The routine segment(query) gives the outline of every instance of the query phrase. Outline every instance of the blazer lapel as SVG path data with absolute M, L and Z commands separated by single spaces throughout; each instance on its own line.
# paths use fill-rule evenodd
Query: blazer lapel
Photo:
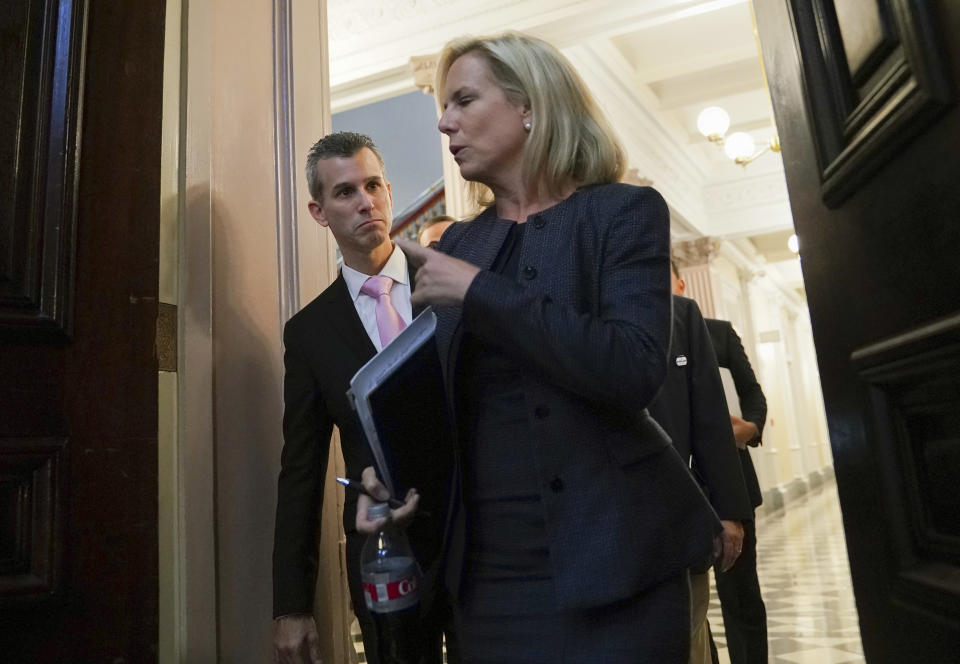
M 464 247 L 460 254 L 461 258 L 470 262 L 484 270 L 489 270 L 493 265 L 500 251 L 510 229 L 514 222 L 493 218 L 494 214 L 490 214 L 490 219 L 482 218 L 489 212 L 493 212 L 491 208 L 471 224 L 473 233 L 466 233 L 461 243 Z
M 471 263 L 484 270 L 490 269 L 494 264 L 513 222 L 497 219 L 493 208 L 489 208 L 467 225 L 462 235 L 450 250 L 451 255 Z M 453 382 L 451 378 L 455 369 L 455 359 L 458 355 L 461 336 L 461 306 L 437 307 L 437 344 L 447 387 L 451 390 Z

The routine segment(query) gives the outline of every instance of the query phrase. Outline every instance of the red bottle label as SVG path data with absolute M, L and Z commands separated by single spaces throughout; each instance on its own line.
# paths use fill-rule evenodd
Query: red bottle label
M 404 598 L 412 594 L 416 594 L 418 587 L 417 577 L 413 574 L 387 583 L 363 583 L 364 589 L 369 602 L 377 603 Z

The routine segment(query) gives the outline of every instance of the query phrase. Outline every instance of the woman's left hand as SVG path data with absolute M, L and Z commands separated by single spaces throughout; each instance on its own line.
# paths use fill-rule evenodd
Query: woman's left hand
M 473 280 L 480 271 L 477 267 L 467 262 L 428 248 L 421 247 L 417 243 L 403 239 L 395 240 L 411 263 L 418 268 L 415 276 L 416 286 L 411 298 L 412 306 L 432 305 L 458 305 L 462 303 Z

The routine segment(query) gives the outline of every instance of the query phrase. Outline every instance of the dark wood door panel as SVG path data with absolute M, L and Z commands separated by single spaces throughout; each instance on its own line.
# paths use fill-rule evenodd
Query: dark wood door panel
M 94 662 L 156 662 L 158 634 L 157 499 L 157 360 L 155 350 L 158 287 L 160 152 L 163 45 L 165 9 L 163 0 L 122 3 L 87 0 L 10 0 L 0 12 L 2 72 L 0 139 L 0 442 L 0 661 L 13 663 Z
M 956 492 L 960 481 L 960 315 L 954 315 L 853 352 L 852 358 L 865 392 L 866 445 L 877 462 L 880 494 L 884 499 L 892 564 L 890 592 L 891 600 L 951 616 L 960 616 L 960 514 Z
M 791 0 L 795 37 L 801 53 L 805 89 L 811 108 L 810 119 L 821 172 L 823 197 L 828 205 L 837 206 L 897 152 L 896 151 L 938 117 L 952 103 L 953 91 L 941 46 L 943 37 L 926 3 L 909 0 L 870 0 L 836 3 L 831 0 Z
M 3 36 L 0 59 L 4 64 L 0 78 L 0 109 L 5 122 L 0 129 L 0 161 L 4 166 L 0 180 L 0 336 L 7 338 L 64 340 L 71 332 L 73 276 L 75 254 L 74 237 L 77 188 L 76 172 L 84 56 L 85 0 L 9 0 L 0 14 L 0 32 Z
M 58 594 L 61 574 L 60 557 L 64 548 L 62 526 L 66 486 L 64 482 L 66 439 L 0 439 L 0 598 L 38 599 Z
M 802 269 L 811 317 L 865 654 L 868 662 L 953 662 L 960 647 L 960 545 L 955 494 L 960 482 L 960 366 L 960 276 L 958 211 L 960 207 L 960 113 L 955 102 L 960 79 L 960 4 L 948 1 L 890 0 L 777 0 L 754 3 L 781 143 L 791 208 L 801 248 Z

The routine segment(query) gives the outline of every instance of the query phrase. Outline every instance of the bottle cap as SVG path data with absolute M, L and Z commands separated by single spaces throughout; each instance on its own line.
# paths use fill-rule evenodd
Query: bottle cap
M 384 502 L 385 503 L 375 503 L 368 508 L 367 517 L 370 520 L 376 520 L 381 518 L 390 517 L 390 507 L 388 503 Z

